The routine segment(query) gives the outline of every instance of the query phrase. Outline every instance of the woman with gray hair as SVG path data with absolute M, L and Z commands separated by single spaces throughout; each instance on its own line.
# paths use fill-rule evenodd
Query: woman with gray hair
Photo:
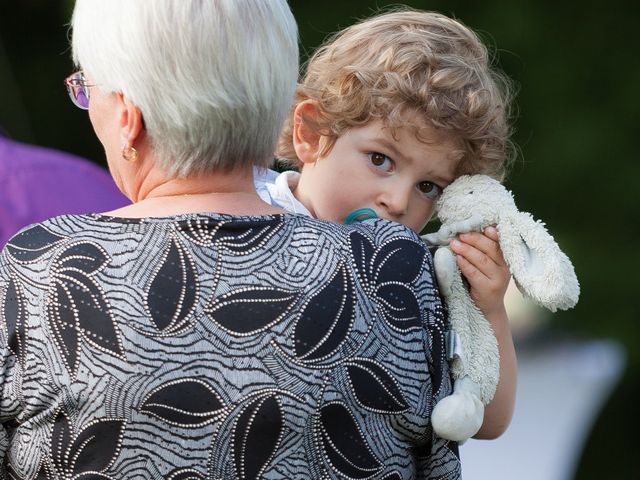
M 25 228 L 10 240 L 0 256 L 0 453 L 5 477 L 13 479 L 154 479 L 459 478 L 456 446 L 434 436 L 429 421 L 432 405 L 452 389 L 443 350 L 444 322 L 429 257 L 418 237 L 400 225 L 380 219 L 348 227 L 285 213 L 261 202 L 253 187 L 252 168 L 270 164 L 278 133 L 291 102 L 297 74 L 297 30 L 286 0 L 77 0 L 72 21 L 74 62 L 83 69 L 65 80 L 72 102 L 88 111 L 116 184 L 133 204 L 104 214 L 59 216 Z

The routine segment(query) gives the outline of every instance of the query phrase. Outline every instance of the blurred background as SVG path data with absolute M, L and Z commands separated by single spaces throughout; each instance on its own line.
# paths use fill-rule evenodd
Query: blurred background
M 576 309 L 551 315 L 532 307 L 512 292 L 509 297 L 521 371 L 518 400 L 513 426 L 496 442 L 471 440 L 461 447 L 465 479 L 599 480 L 640 478 L 639 411 L 635 394 L 640 392 L 640 300 L 638 296 L 640 260 L 636 247 L 640 205 L 640 161 L 637 144 L 640 135 L 640 45 L 637 34 L 640 17 L 640 3 L 616 0 L 585 2 L 561 2 L 545 0 L 494 0 L 476 1 L 406 0 L 405 5 L 451 15 L 476 30 L 494 51 L 498 62 L 518 85 L 515 139 L 521 151 L 507 182 L 521 208 L 543 221 L 575 265 L 583 293 Z M 72 71 L 67 36 L 73 0 L 22 0 L 3 2 L 0 17 L 0 126 L 10 138 L 75 153 L 104 167 L 103 150 L 93 134 L 86 113 L 72 106 L 61 81 Z M 393 3 L 381 0 L 327 0 L 320 2 L 289 0 L 299 24 L 303 59 L 330 33 Z

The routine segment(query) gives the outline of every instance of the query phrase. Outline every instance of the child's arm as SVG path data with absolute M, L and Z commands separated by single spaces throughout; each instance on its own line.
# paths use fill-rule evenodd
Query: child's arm
M 487 439 L 495 439 L 507 429 L 513 415 L 517 377 L 517 364 L 515 350 L 506 311 L 504 305 L 504 297 L 510 278 L 510 274 L 498 242 L 498 233 L 494 227 L 489 227 L 484 230 L 484 234 L 473 232 L 459 235 L 459 241 L 451 241 L 451 248 L 458 256 L 458 266 L 469 283 L 471 297 L 492 326 L 498 343 L 500 358 L 500 378 L 494 398 L 486 407 L 483 425 L 474 438 Z

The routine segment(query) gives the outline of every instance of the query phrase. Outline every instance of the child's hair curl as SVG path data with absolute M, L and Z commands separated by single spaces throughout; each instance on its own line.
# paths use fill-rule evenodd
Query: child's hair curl
M 420 125 L 431 126 L 459 145 L 457 175 L 483 173 L 503 180 L 508 165 L 516 150 L 511 140 L 510 109 L 513 92 L 510 80 L 493 66 L 486 47 L 475 33 L 458 21 L 437 13 L 402 8 L 364 20 L 330 37 L 307 62 L 305 74 L 297 89 L 294 106 L 307 99 L 317 102 L 319 115 L 311 125 L 325 137 L 318 157 L 328 154 L 338 137 L 350 128 L 364 125 L 373 120 L 381 119 L 391 128 L 414 126 L 419 139 Z M 294 166 L 301 165 L 294 151 L 292 137 L 293 117 L 290 113 L 279 141 L 278 158 Z

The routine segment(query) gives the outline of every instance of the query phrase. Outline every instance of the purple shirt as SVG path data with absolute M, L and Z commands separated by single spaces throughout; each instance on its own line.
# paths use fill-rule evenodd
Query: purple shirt
M 108 171 L 93 164 L 88 161 L 64 152 L 18 143 L 0 135 L 0 249 L 8 239 L 24 226 L 58 215 L 108 211 L 131 203 L 119 192 Z

